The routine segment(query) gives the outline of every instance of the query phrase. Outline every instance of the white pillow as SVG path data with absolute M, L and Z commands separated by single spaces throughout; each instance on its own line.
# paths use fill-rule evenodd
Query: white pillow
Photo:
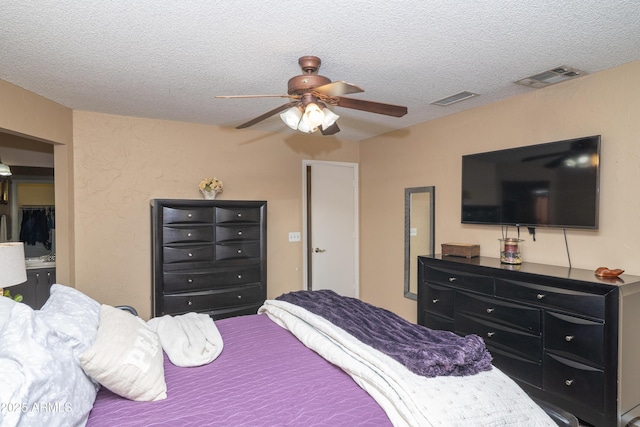
M 58 335 L 60 339 L 66 342 L 72 347 L 74 355 L 77 357 L 93 344 L 98 329 L 100 308 L 100 304 L 76 289 L 59 284 L 53 284 L 50 291 L 50 296 L 42 308 L 36 312 L 36 316 L 50 327 Z
M 36 312 L 23 303 L 15 303 L 12 308 L 4 327 L 0 332 L 0 403 L 7 405 L 0 412 L 0 425 L 5 426 L 25 425 L 34 426 L 73 426 L 85 424 L 96 397 L 97 387 L 83 371 L 72 351 L 65 341 L 36 316 Z M 8 304 L 1 303 L 3 308 Z
M 122 310 L 103 304 L 100 311 L 100 321 L 95 342 L 89 349 L 80 355 L 80 364 L 88 375 L 113 392 L 128 399 L 139 401 L 149 401 L 166 399 L 166 385 L 163 365 L 164 359 L 161 345 L 157 334 L 149 328 L 142 319 Z

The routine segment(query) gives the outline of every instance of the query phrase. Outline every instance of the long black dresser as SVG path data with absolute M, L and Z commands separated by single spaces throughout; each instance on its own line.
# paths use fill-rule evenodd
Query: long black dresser
M 548 402 L 572 413 L 580 419 L 595 426 L 624 426 L 640 414 L 640 277 L 623 274 L 620 278 L 605 279 L 594 276 L 594 271 L 531 263 L 514 266 L 500 263 L 499 259 L 483 257 L 469 259 L 437 255 L 418 257 L 418 323 L 431 328 L 450 330 L 462 335 L 477 334 L 483 338 L 493 358 L 493 364 L 511 377 L 534 398 Z
M 267 282 L 266 224 L 267 216 L 267 201 L 188 200 L 154 199 L 151 207 L 152 239 L 152 315 L 156 317 L 168 314 L 173 315 L 189 312 L 203 312 L 216 319 L 248 314 L 255 314 L 266 298 Z

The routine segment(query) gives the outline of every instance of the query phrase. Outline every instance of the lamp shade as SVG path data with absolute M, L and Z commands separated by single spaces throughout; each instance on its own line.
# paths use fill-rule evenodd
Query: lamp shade
M 327 108 L 325 108 L 322 110 L 324 114 L 324 118 L 322 122 L 322 125 L 323 129 L 327 129 L 334 124 L 339 117 L 340 116 L 336 114 Z
M 303 113 L 302 121 L 304 121 L 309 128 L 316 128 L 322 124 L 324 118 L 324 114 L 320 108 L 316 103 L 311 102 L 306 105 L 304 115 Z
M 299 123 L 297 128 L 300 132 L 307 133 L 312 133 L 316 131 L 318 127 L 311 127 L 303 118 Z
M 11 176 L 12 174 L 12 173 L 9 166 L 2 163 L 1 164 L 1 159 L 0 162 L 0 176 Z
M 7 243 L 0 243 L 0 288 L 3 288 L 20 284 L 27 280 L 26 273 L 24 250 L 23 242 L 9 242 Z
M 294 106 L 281 113 L 280 116 L 284 123 L 289 127 L 294 130 L 296 130 L 302 116 L 302 112 L 298 106 Z

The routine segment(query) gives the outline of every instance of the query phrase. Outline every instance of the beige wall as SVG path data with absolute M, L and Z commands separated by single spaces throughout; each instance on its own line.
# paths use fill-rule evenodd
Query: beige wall
M 466 154 L 598 134 L 602 135 L 600 226 L 598 231 L 567 230 L 572 267 L 594 269 L 600 266 L 625 269 L 630 274 L 640 274 L 640 119 L 640 60 L 611 70 L 591 75 L 492 104 L 415 126 L 363 142 L 360 147 L 361 199 L 361 297 L 369 302 L 383 306 L 411 320 L 416 321 L 416 302 L 402 297 L 403 265 L 403 188 L 434 185 L 436 189 L 436 251 L 445 242 L 480 243 L 482 256 L 497 256 L 501 228 L 494 226 L 461 225 L 460 218 L 461 155 Z M 524 241 L 523 256 L 525 261 L 568 266 L 562 230 L 538 228 L 535 243 L 524 228 L 520 233 Z
M 268 297 L 272 298 L 288 291 L 302 289 L 302 243 L 288 243 L 288 231 L 302 231 L 302 159 L 358 162 L 358 143 L 341 141 L 335 138 L 309 137 L 300 133 L 267 134 L 250 130 L 239 130 L 177 122 L 144 119 L 76 111 L 74 117 L 76 287 L 102 302 L 110 304 L 128 303 L 136 306 L 143 317 L 149 317 L 151 302 L 151 256 L 150 200 L 154 198 L 173 198 L 202 199 L 197 185 L 204 177 L 216 177 L 224 182 L 224 191 L 219 197 L 224 200 L 268 200 Z

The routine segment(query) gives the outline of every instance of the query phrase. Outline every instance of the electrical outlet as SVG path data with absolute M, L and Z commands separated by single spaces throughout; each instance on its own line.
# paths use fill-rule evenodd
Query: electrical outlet
M 288 241 L 291 242 L 300 242 L 301 240 L 301 233 L 299 232 L 289 232 L 288 237 Z

